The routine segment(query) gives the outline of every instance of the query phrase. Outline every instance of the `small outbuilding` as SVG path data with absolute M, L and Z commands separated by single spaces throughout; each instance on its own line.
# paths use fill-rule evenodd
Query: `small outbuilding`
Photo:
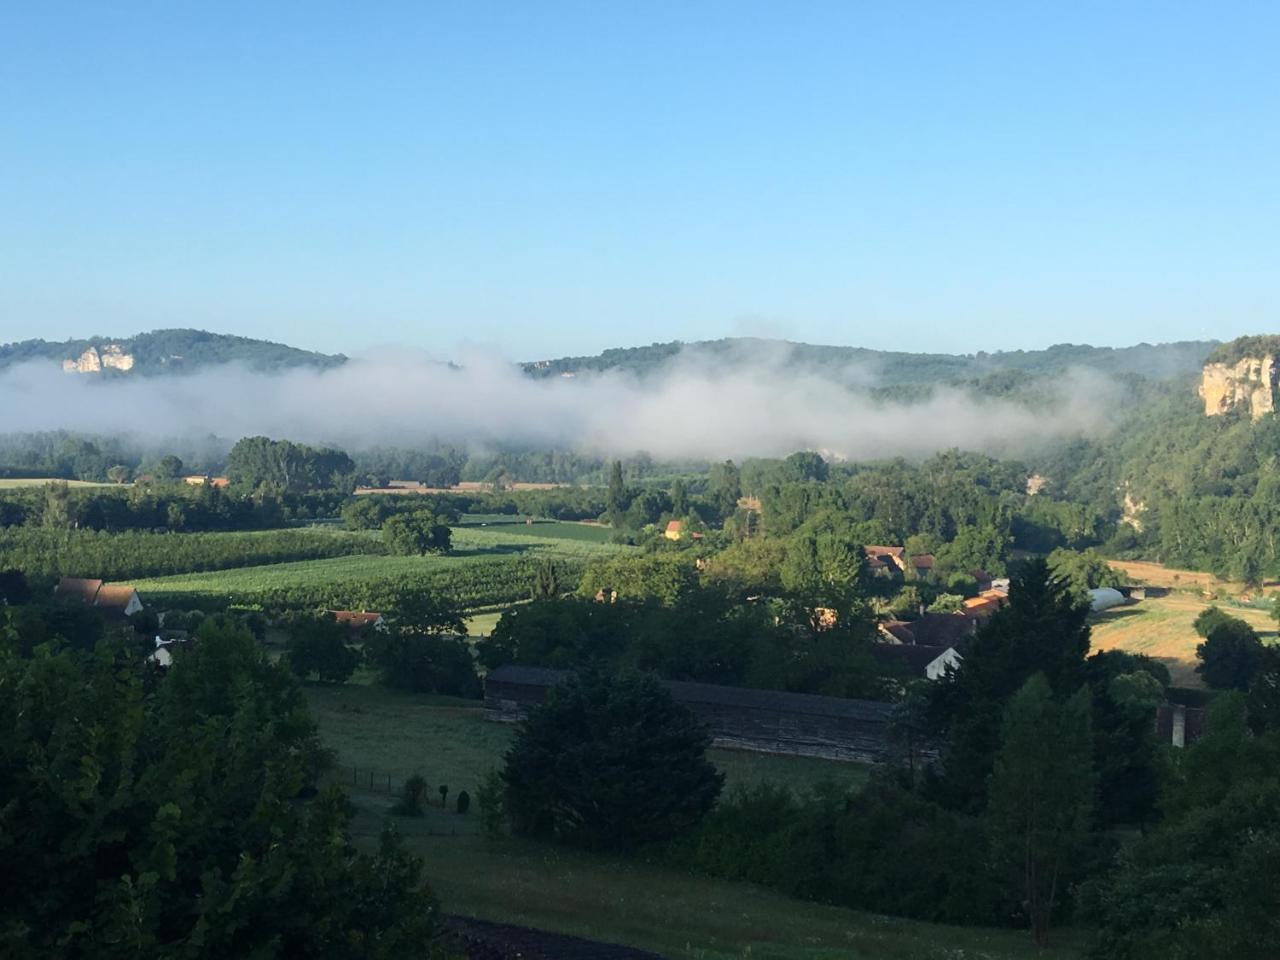
M 1090 606 L 1091 612 L 1100 612 L 1124 604 L 1126 600 L 1124 595 L 1119 590 L 1108 587 L 1089 589 Z

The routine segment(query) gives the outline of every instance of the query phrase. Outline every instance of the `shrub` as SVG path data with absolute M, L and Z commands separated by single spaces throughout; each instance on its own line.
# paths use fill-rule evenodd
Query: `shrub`
M 404 783 L 400 799 L 391 808 L 390 812 L 394 815 L 412 817 L 423 817 L 427 783 L 423 776 L 415 774 Z
M 466 790 L 462 790 L 458 794 L 455 801 L 455 807 L 458 814 L 464 815 L 468 812 L 470 805 L 470 795 Z

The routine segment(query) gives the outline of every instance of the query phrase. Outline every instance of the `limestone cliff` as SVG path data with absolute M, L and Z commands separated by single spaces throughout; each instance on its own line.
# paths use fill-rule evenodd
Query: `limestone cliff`
M 64 372 L 77 373 L 100 373 L 105 368 L 127 371 L 134 366 L 134 356 L 124 352 L 119 344 L 105 344 L 101 348 L 89 347 L 76 359 L 66 359 L 62 364 Z
M 1248 414 L 1255 420 L 1275 410 L 1280 374 L 1277 357 L 1280 352 L 1268 344 L 1265 349 L 1244 351 L 1247 344 L 1238 341 L 1210 357 L 1204 366 L 1199 387 L 1199 394 L 1204 402 L 1205 415 L 1212 416 L 1237 411 Z M 1251 341 L 1263 338 L 1247 338 Z

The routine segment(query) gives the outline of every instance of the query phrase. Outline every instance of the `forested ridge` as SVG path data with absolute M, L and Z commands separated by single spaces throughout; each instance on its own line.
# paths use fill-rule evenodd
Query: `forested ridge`
M 192 329 L 177 328 L 157 330 L 121 338 L 98 336 L 61 342 L 33 339 L 0 345 L 0 369 L 23 362 L 75 360 L 87 349 L 116 345 L 135 359 L 131 372 L 144 375 L 183 372 L 223 363 L 242 363 L 251 369 L 270 372 L 296 366 L 308 366 L 323 369 L 339 365 L 347 360 L 343 355 L 328 355 L 268 341 Z

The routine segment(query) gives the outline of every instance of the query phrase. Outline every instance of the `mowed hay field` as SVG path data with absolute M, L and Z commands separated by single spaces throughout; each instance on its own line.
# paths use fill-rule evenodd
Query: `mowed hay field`
M 1248 622 L 1266 642 L 1277 643 L 1277 624 L 1269 609 L 1235 603 L 1233 598 L 1247 593 L 1245 585 L 1228 583 L 1206 573 L 1165 568 L 1158 564 L 1116 561 L 1112 564 L 1134 582 L 1168 588 L 1170 593 L 1117 607 L 1092 616 L 1092 648 L 1096 650 L 1118 649 L 1147 655 L 1160 660 L 1168 666 L 1175 685 L 1199 686 L 1195 648 L 1202 640 L 1193 627 L 1194 620 L 1204 609 L 1216 604 L 1225 612 Z M 1217 599 L 1206 597 L 1205 592 L 1216 595 Z
M 670 958 L 788 960 L 807 958 L 881 958 L 953 960 L 958 957 L 1010 960 L 1043 956 L 1075 960 L 1080 954 L 1070 933 L 1063 933 L 1048 954 L 1037 954 L 1023 931 L 953 928 L 896 919 L 799 901 L 755 886 L 690 875 L 658 863 L 588 853 L 509 838 L 494 840 L 482 836 L 474 796 L 482 776 L 498 765 L 515 732 L 512 726 L 486 721 L 476 702 L 402 693 L 373 686 L 351 685 L 306 687 L 324 742 L 337 752 L 336 780 L 344 783 L 357 809 L 352 828 L 358 846 L 371 850 L 388 820 L 426 862 L 427 876 L 446 911 L 646 948 Z M 866 780 L 867 767 L 816 760 L 714 750 L 711 758 L 725 772 L 730 789 L 766 781 L 781 782 L 802 790 L 828 777 L 853 788 Z M 402 777 L 422 772 L 434 803 L 423 818 L 390 818 L 389 810 Z M 471 813 L 456 814 L 453 801 L 463 788 L 473 796 Z M 449 784 L 449 806 L 441 809 L 437 787 Z

